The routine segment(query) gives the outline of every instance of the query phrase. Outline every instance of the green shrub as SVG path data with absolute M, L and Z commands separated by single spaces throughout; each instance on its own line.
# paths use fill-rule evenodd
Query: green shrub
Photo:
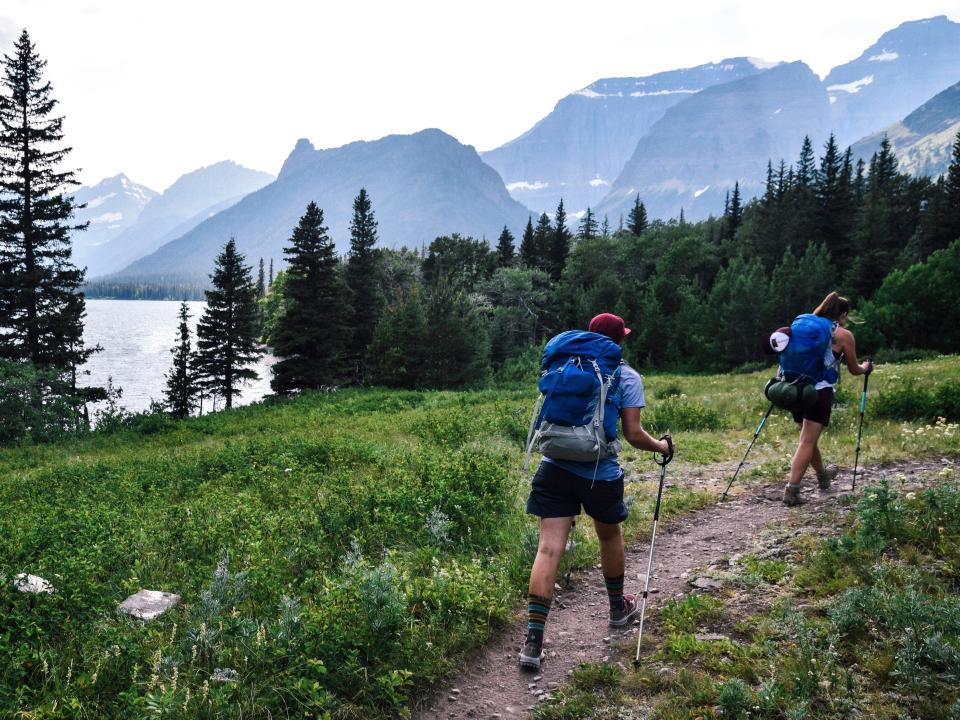
M 644 411 L 643 423 L 655 433 L 659 433 L 702 430 L 718 430 L 723 428 L 724 424 L 720 413 L 713 409 L 706 406 L 701 402 L 694 402 L 684 395 L 667 397 L 658 401 Z
M 691 594 L 682 599 L 670 599 L 663 606 L 659 613 L 659 617 L 665 628 L 672 633 L 692 633 L 702 624 L 720 619 L 724 613 L 724 607 L 722 602 L 708 595 Z
M 754 695 L 746 685 L 739 678 L 731 678 L 720 687 L 717 700 L 723 717 L 738 719 L 750 717 L 750 712 L 756 703 Z
M 896 389 L 885 389 L 872 398 L 868 407 L 868 412 L 877 417 L 903 421 L 918 420 L 935 420 L 942 417 L 947 420 L 960 420 L 960 382 L 947 381 L 930 388 L 918 386 L 913 380 L 909 380 Z

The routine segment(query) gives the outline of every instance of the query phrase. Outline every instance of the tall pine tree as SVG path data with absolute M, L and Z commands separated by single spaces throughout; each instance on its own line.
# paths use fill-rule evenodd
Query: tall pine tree
M 259 300 L 264 298 L 266 294 L 266 289 L 264 265 L 264 259 L 261 257 L 259 261 L 258 275 L 255 289 L 257 299 Z
M 180 419 L 188 417 L 197 405 L 198 388 L 194 372 L 194 358 L 191 346 L 191 334 L 189 324 L 190 315 L 186 301 L 182 301 L 178 314 L 179 322 L 176 343 L 171 349 L 173 360 L 170 372 L 166 374 L 165 404 L 172 417 Z
M 348 330 L 352 312 L 350 303 L 344 300 L 350 294 L 337 271 L 338 261 L 333 243 L 324 224 L 323 211 L 311 201 L 293 232 L 290 246 L 283 249 L 288 259 L 285 288 L 286 311 L 279 319 L 274 338 L 273 352 L 279 359 L 272 368 L 271 387 L 279 394 L 341 383 L 347 376 Z
M 71 263 L 70 233 L 87 227 L 71 221 L 76 208 L 72 197 L 64 193 L 78 184 L 73 171 L 58 168 L 72 149 L 63 146 L 63 117 L 52 115 L 57 105 L 48 82 L 42 78 L 46 63 L 38 54 L 25 29 L 14 45 L 12 54 L 3 57 L 0 99 L 0 313 L 0 357 L 28 362 L 57 380 L 38 385 L 34 404 L 43 403 L 43 393 L 71 395 L 76 403 L 102 397 L 100 389 L 76 389 L 77 370 L 98 348 L 85 348 L 83 338 L 84 297 L 79 291 L 85 274 Z
M 226 408 L 230 409 L 242 383 L 259 379 L 259 375 L 248 366 L 258 360 L 265 352 L 258 342 L 260 318 L 251 268 L 244 264 L 245 257 L 237 252 L 235 240 L 231 238 L 217 257 L 211 278 L 213 289 L 205 292 L 207 306 L 197 326 L 197 369 L 201 386 L 209 394 L 224 398 Z
M 647 213 L 644 205 L 637 194 L 633 208 L 628 215 L 627 228 L 631 233 L 637 236 L 641 235 L 648 227 Z
M 546 255 L 547 267 L 545 268 L 555 282 L 560 280 L 570 249 L 571 234 L 566 225 L 566 214 L 562 198 L 559 202 L 554 220 L 553 232 L 549 240 Z
M 546 213 L 542 213 L 538 220 L 533 236 L 534 260 L 534 264 L 527 266 L 533 269 L 539 269 L 549 273 L 548 269 L 549 265 L 549 254 L 550 244 L 553 236 L 554 230 L 548 215 Z
M 528 221 L 523 234 L 519 250 L 519 256 L 521 264 L 529 268 L 534 268 L 538 267 L 538 254 L 535 242 L 535 235 L 532 221 L 532 217 L 528 216 Z
M 589 206 L 580 223 L 577 236 L 579 240 L 590 240 L 598 236 L 598 226 L 595 215 Z
M 352 329 L 349 341 L 348 353 L 355 380 L 361 384 L 366 381 L 367 369 L 367 355 L 375 327 L 383 311 L 385 300 L 382 291 L 381 255 L 375 247 L 378 237 L 378 226 L 370 197 L 365 188 L 361 188 L 353 204 L 353 216 L 350 223 L 351 243 L 346 270 L 346 280 L 351 292 L 352 317 L 349 318 Z
M 505 225 L 499 237 L 496 249 L 497 267 L 509 267 L 513 266 L 515 259 L 514 237 L 506 225 Z

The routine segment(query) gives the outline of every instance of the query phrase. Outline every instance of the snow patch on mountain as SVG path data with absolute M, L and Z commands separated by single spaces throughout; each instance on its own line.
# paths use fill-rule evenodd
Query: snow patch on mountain
M 636 97 L 659 96 L 678 94 L 695 94 L 701 90 L 701 88 L 695 89 L 678 89 L 664 90 L 648 92 L 638 91 L 630 93 L 630 97 Z
M 900 57 L 897 52 L 888 51 L 884 50 L 883 52 L 873 55 L 868 58 L 868 61 L 873 62 L 888 62 L 896 60 Z
M 710 187 L 710 185 L 707 185 L 701 189 L 694 192 L 694 199 L 698 198 L 706 192 Z
M 599 93 L 589 88 L 585 88 L 575 92 L 572 94 L 593 99 L 606 97 L 607 95 L 603 93 Z
M 121 221 L 124 215 L 120 212 L 108 212 L 90 219 L 89 221 L 91 224 L 114 223 Z
M 111 198 L 116 197 L 117 193 L 113 192 L 106 195 L 99 196 L 93 199 L 86 202 L 87 209 L 93 209 L 98 207 Z
M 526 181 L 518 181 L 507 184 L 506 188 L 508 192 L 512 192 L 516 190 L 527 190 L 534 191 L 546 188 L 549 184 L 539 181 L 535 181 L 531 183 Z
M 599 174 L 598 176 L 588 182 L 592 187 L 596 187 L 607 186 L 611 183 L 599 177 Z
M 777 66 L 781 64 L 780 62 L 773 62 L 765 60 L 761 58 L 755 57 L 748 57 L 747 59 L 752 65 L 758 69 L 763 70 L 772 68 Z
M 837 92 L 841 91 L 853 94 L 858 92 L 864 87 L 873 83 L 874 79 L 874 75 L 870 75 L 852 82 L 832 85 L 827 88 L 828 92 Z

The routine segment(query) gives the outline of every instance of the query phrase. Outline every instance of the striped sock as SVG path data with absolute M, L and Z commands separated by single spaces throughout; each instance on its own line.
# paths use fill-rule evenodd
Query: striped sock
M 604 579 L 611 609 L 622 610 L 624 606 L 624 596 L 623 592 L 624 582 L 624 575 L 614 577 L 610 577 L 604 576 Z
M 533 594 L 528 594 L 528 626 L 527 641 L 532 640 L 542 645 L 545 625 L 551 604 L 551 599 Z

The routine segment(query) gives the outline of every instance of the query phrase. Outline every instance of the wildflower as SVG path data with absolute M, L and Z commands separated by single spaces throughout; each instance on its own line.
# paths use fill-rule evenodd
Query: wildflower
M 197 656 L 197 645 L 193 643 L 191 650 L 191 663 L 195 663 Z
M 202 622 L 200 626 L 200 631 L 199 635 L 202 640 L 205 639 L 207 630 L 206 623 Z
M 238 674 L 236 670 L 231 668 L 215 668 L 213 673 L 210 678 L 211 681 L 225 683 L 233 683 L 237 682 Z
M 206 700 L 209 692 L 209 681 L 205 680 L 201 689 L 203 699 Z
M 911 500 L 915 499 L 916 495 L 914 492 L 909 492 L 905 495 L 906 499 Z
M 97 681 L 100 667 L 101 667 L 99 660 L 97 665 L 91 677 L 91 685 L 95 685 Z
M 185 693 L 185 698 L 184 702 L 182 706 L 182 711 L 186 712 L 188 705 L 190 701 L 191 693 L 189 686 Z
M 178 675 L 179 671 L 178 667 L 174 667 L 171 683 L 171 692 L 176 693 L 177 686 L 178 682 Z
M 74 662 L 72 658 L 69 664 L 67 673 L 66 678 L 66 685 L 69 686 L 70 684 L 73 672 L 73 666 Z
M 148 684 L 148 691 L 153 691 L 159 681 L 159 677 L 157 673 L 153 673 L 150 677 Z
M 46 658 L 43 659 L 41 668 L 43 673 L 45 677 L 48 676 L 49 672 L 49 667 Z

